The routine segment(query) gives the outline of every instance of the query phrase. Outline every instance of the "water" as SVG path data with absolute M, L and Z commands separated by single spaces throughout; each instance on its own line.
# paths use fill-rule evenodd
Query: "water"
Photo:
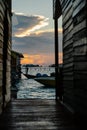
M 18 89 L 17 98 L 20 99 L 26 99 L 33 98 L 48 99 L 55 99 L 55 88 L 50 88 L 50 87 L 48 88 L 34 80 L 35 79 L 27 79 L 22 73 L 22 78 L 18 84 L 17 85 Z M 48 68 L 50 67 L 30 67 L 28 71 L 29 74 L 36 75 L 38 73 L 51 75 L 49 74 L 53 72 L 56 70 L 52 67 Z M 25 68 L 22 68 L 22 72 L 25 72 Z

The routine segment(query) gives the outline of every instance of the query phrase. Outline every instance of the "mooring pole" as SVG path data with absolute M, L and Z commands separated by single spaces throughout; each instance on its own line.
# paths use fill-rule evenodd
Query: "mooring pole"
M 56 99 L 57 101 L 58 93 L 58 71 L 59 65 L 58 60 L 59 62 L 58 50 L 59 46 L 58 48 L 58 19 L 56 19 L 58 18 L 54 19 L 54 22 L 55 26 L 54 24 L 55 28 L 55 80 L 56 94 Z

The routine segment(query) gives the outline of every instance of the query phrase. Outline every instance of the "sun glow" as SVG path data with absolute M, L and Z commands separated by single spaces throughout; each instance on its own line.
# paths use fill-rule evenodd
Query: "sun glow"
M 55 57 L 54 59 L 54 54 L 36 54 L 34 55 L 24 54 L 23 53 L 24 57 L 23 59 L 22 57 L 21 64 L 34 64 L 45 65 L 54 64 L 55 60 L 54 62 Z M 62 63 L 62 58 L 63 54 L 61 53 L 59 53 L 59 63 Z

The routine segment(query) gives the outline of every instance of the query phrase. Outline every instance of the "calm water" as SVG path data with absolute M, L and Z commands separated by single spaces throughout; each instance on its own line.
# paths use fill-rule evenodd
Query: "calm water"
M 28 79 L 23 75 L 22 74 L 22 78 L 21 80 L 17 85 L 19 92 L 18 90 L 17 97 L 18 99 L 22 99 L 26 98 L 24 99 L 30 98 L 34 98 L 49 99 L 55 99 L 55 88 L 47 88 L 43 85 L 37 82 L 33 79 Z M 50 67 L 30 67 L 28 71 L 29 74 L 36 75 L 38 73 L 51 75 L 49 74 L 55 71 L 53 67 L 48 68 Z M 25 68 L 24 69 L 23 67 L 22 72 L 25 72 Z

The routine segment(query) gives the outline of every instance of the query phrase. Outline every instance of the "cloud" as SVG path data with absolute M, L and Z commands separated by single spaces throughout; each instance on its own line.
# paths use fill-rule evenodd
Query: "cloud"
M 29 54 L 33 54 L 31 53 L 36 54 L 37 52 L 40 53 L 53 53 L 54 51 L 54 33 L 52 32 L 47 31 L 49 32 L 43 32 L 37 35 L 34 34 L 34 35 L 23 37 L 19 38 L 21 37 L 13 37 L 13 43 L 12 45 L 15 50 L 19 50 L 23 52 L 24 53 L 28 52 Z M 62 35 L 60 32 L 59 37 L 59 44 L 60 44 L 59 46 L 60 50 L 59 50 L 61 53 L 62 49 L 62 43 L 61 45 L 62 41 Z
M 45 31 L 41 32 L 40 34 L 40 31 L 37 35 L 35 34 L 34 34 L 28 37 L 29 36 L 23 37 L 14 37 L 13 40 L 14 44 L 13 45 L 13 49 L 22 53 L 23 53 L 25 58 L 23 59 L 22 60 L 22 65 L 25 61 L 25 63 L 29 63 L 44 64 L 53 64 L 54 62 L 54 50 L 55 52 L 54 45 L 54 32 L 52 31 L 43 32 Z M 62 43 L 61 45 L 62 41 L 62 35 L 60 32 L 59 37 L 59 45 L 60 43 L 59 47 L 60 49 L 59 60 L 62 64 Z
M 13 25 L 12 27 L 13 35 L 13 36 L 20 37 L 28 36 L 37 30 L 38 30 L 48 25 L 49 23 L 49 18 L 45 18 L 44 16 L 38 15 L 33 15 L 31 16 L 25 15 L 21 13 L 13 13 L 12 21 Z
M 40 52 L 39 51 L 44 53 L 48 52 L 50 47 L 52 47 L 53 43 L 53 33 L 51 32 L 45 32 L 41 33 L 38 35 L 34 35 L 36 34 L 24 37 L 19 38 L 21 37 L 13 37 L 13 43 L 14 41 L 13 46 L 13 48 L 17 49 L 18 48 L 19 49 L 20 47 L 25 54 L 26 52 L 26 48 L 29 53 L 34 53 L 35 54 L 36 52 Z
M 54 30 L 52 29 L 46 30 L 42 30 L 43 28 L 44 27 L 48 25 L 48 18 L 46 18 L 43 16 L 38 15 L 28 16 L 27 15 L 14 13 L 13 16 L 12 32 L 13 36 L 12 37 L 12 49 L 15 51 L 17 51 L 23 54 L 25 58 L 22 59 L 22 64 L 26 63 L 41 64 L 54 64 L 54 53 L 55 49 L 54 44 Z M 59 61 L 62 62 L 62 30 L 61 28 L 58 30 L 59 34 Z

